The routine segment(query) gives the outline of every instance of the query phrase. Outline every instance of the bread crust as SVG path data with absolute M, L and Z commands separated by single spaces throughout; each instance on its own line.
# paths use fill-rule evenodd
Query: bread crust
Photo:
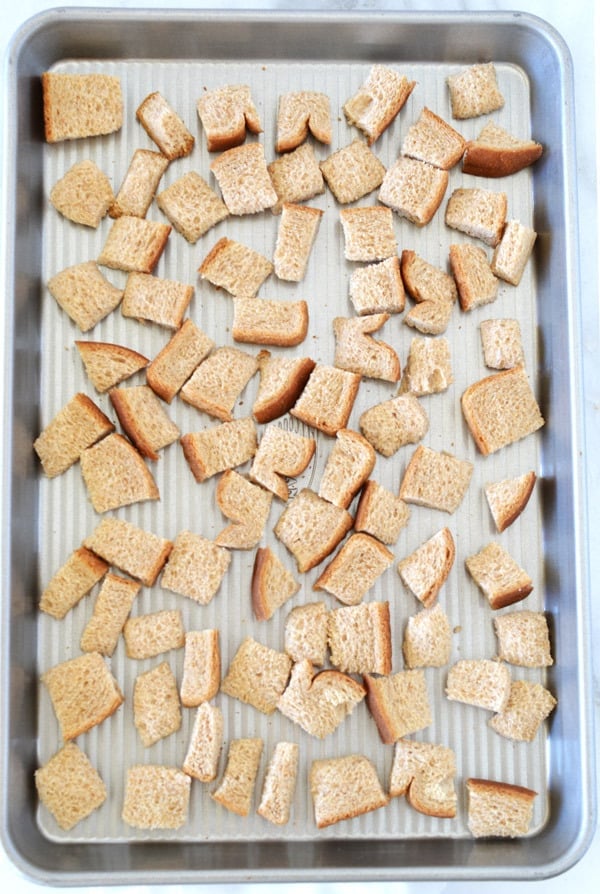
M 234 341 L 240 343 L 287 347 L 292 347 L 301 343 L 306 337 L 309 321 L 308 303 L 304 300 L 291 302 L 253 298 L 234 298 L 234 315 L 232 334 Z M 276 314 L 283 314 L 279 319 L 275 319 Z
M 476 140 L 467 142 L 463 158 L 463 172 L 477 176 L 492 178 L 498 178 L 511 175 L 536 162 L 541 156 L 543 152 L 542 144 L 536 143 L 528 144 L 520 148 L 513 149 L 496 147 L 480 143 Z
M 283 415 L 291 409 L 299 398 L 316 364 L 311 358 L 300 358 L 285 379 L 274 392 L 261 398 L 260 389 L 253 407 L 253 415 L 258 424 L 266 424 Z M 264 350 L 257 355 L 257 362 L 261 376 L 261 380 L 271 358 L 271 352 Z

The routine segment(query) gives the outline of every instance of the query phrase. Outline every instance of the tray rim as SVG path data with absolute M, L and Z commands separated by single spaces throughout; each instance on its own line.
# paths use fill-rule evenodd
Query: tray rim
M 86 8 L 73 7 L 48 10 L 30 17 L 12 37 L 5 62 L 7 74 L 4 118 L 5 148 L 3 177 L 6 184 L 2 228 L 4 250 L 2 260 L 6 294 L 12 296 L 15 286 L 15 271 L 12 263 L 15 240 L 8 220 L 14 220 L 16 209 L 14 166 L 17 148 L 15 129 L 7 126 L 14 117 L 13 97 L 18 56 L 36 34 L 51 26 L 73 23 L 98 23 L 102 20 L 142 24 L 167 20 L 171 25 L 189 22 L 273 22 L 287 25 L 312 20 L 323 25 L 338 23 L 352 24 L 386 20 L 393 24 L 441 25 L 485 20 L 486 25 L 518 23 L 539 32 L 552 45 L 562 64 L 564 92 L 571 99 L 574 90 L 571 55 L 560 33 L 538 16 L 517 12 L 435 12 L 347 11 L 193 10 Z M 491 865 L 429 867 L 367 867 L 362 880 L 505 879 L 542 878 L 563 873 L 582 857 L 591 841 L 596 822 L 595 779 L 593 756 L 593 724 L 587 723 L 580 745 L 583 779 L 589 783 L 582 795 L 582 822 L 577 838 L 560 858 L 529 876 L 521 866 Z M 587 631 L 589 627 L 589 587 L 585 529 L 586 496 L 580 464 L 574 462 L 573 476 L 574 540 L 577 579 L 574 587 L 581 594 L 577 630 L 579 656 L 578 670 L 581 717 L 591 717 L 591 662 Z M 47 872 L 31 863 L 19 852 L 8 829 L 8 763 L 3 746 L 0 756 L 0 769 L 3 786 L 1 836 L 5 850 L 17 867 L 34 881 L 64 885 L 134 883 L 129 873 L 111 878 L 102 872 L 77 870 L 76 878 L 66 871 Z M 306 868 L 291 874 L 283 868 L 261 868 L 253 870 L 221 870 L 199 875 L 197 868 L 177 873 L 177 883 L 265 881 L 356 881 L 356 868 Z M 565 218 L 570 236 L 567 241 L 568 341 L 575 350 L 580 342 L 580 322 L 576 310 L 579 282 L 579 251 L 575 207 L 575 151 L 569 152 L 563 171 L 565 179 Z M 15 333 L 12 302 L 4 321 L 2 338 L 4 385 L 2 397 L 5 423 L 1 445 L 2 519 L 6 526 L 12 486 L 10 458 L 13 434 L 11 407 L 13 372 L 9 345 Z M 581 405 L 581 351 L 570 351 L 570 377 L 569 381 L 575 424 L 570 436 L 572 460 L 580 455 L 584 444 Z M 2 600 L 2 656 L 0 668 L 6 680 L 10 679 L 10 609 L 7 598 Z M 1 544 L 1 577 L 4 593 L 10 585 L 10 543 L 8 539 Z M 135 884 L 155 884 L 167 881 L 167 874 L 157 878 L 157 871 L 135 872 Z M 2 687 L 0 725 L 3 731 L 10 727 L 7 687 Z M 568 120 L 563 138 L 573 151 L 575 144 L 574 122 Z

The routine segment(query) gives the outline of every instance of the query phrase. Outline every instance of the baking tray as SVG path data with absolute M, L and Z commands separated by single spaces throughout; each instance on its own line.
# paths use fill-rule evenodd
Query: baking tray
M 3 510 L 10 536 L 4 544 L 3 831 L 5 846 L 17 865 L 37 880 L 58 884 L 357 879 L 536 878 L 562 872 L 584 853 L 594 824 L 584 534 L 581 525 L 577 240 L 575 231 L 571 62 L 561 38 L 542 21 L 519 14 L 327 14 L 56 10 L 29 21 L 14 38 L 8 62 L 7 280 Z M 265 152 L 272 159 L 276 97 L 289 89 L 322 89 L 330 95 L 333 112 L 360 86 L 373 62 L 393 64 L 419 83 L 400 117 L 374 148 L 387 166 L 395 159 L 403 134 L 425 104 L 448 117 L 445 77 L 466 64 L 494 60 L 507 103 L 496 119 L 514 133 L 530 133 L 545 145 L 544 157 L 534 168 L 492 187 L 507 190 L 510 214 L 534 226 L 539 235 L 534 258 L 519 288 L 502 287 L 498 301 L 469 319 L 456 313 L 447 334 L 453 348 L 453 399 L 426 398 L 431 424 L 425 444 L 476 462 L 473 481 L 463 505 L 452 519 L 416 508 L 394 551 L 399 559 L 447 522 L 457 539 L 458 559 L 443 592 L 443 603 L 456 629 L 452 658 L 493 656 L 495 646 L 490 617 L 460 562 L 495 535 L 480 493 L 484 482 L 534 467 L 541 477 L 527 515 L 504 534 L 502 543 L 530 572 L 536 586 L 526 605 L 549 613 L 556 665 L 547 673 L 521 674 L 548 684 L 560 701 L 548 727 L 531 745 L 513 745 L 489 732 L 479 710 L 449 705 L 442 696 L 445 669 L 426 671 L 435 723 L 414 738 L 451 744 L 458 755 L 459 816 L 452 822 L 423 818 L 398 798 L 384 810 L 317 832 L 305 780 L 312 758 L 360 751 L 372 758 L 385 785 L 393 750 L 381 746 L 364 704 L 324 743 L 313 742 L 278 713 L 269 719 L 223 695 L 218 697 L 225 713 L 225 739 L 259 734 L 265 739 L 263 766 L 276 741 L 288 738 L 301 744 L 300 779 L 290 826 L 275 831 L 255 815 L 244 819 L 224 813 L 195 782 L 188 826 L 174 834 L 141 834 L 120 821 L 124 768 L 134 762 L 182 763 L 193 714 L 185 711 L 181 732 L 144 751 L 131 727 L 131 691 L 136 674 L 159 662 L 128 662 L 120 645 L 111 663 L 127 699 L 119 714 L 79 740 L 109 784 L 108 804 L 65 835 L 34 797 L 33 770 L 60 746 L 47 693 L 37 685 L 40 671 L 77 652 L 79 635 L 93 602 L 85 599 L 59 624 L 36 613 L 40 587 L 99 520 L 87 502 L 78 470 L 73 469 L 58 482 L 41 479 L 30 442 L 75 390 L 91 391 L 71 346 L 77 334 L 44 289 L 48 277 L 69 264 L 98 255 L 109 223 L 87 233 L 58 218 L 46 201 L 50 185 L 89 149 L 77 141 L 48 148 L 43 141 L 39 74 L 46 69 L 119 73 L 125 89 L 126 121 L 122 134 L 96 140 L 90 153 L 118 187 L 134 148 L 152 145 L 134 120 L 133 111 L 146 94 L 157 89 L 169 97 L 198 138 L 191 158 L 171 165 L 163 185 L 192 167 L 207 176 L 209 160 L 194 110 L 201 89 L 228 82 L 249 82 L 263 120 Z M 462 423 L 457 399 L 468 384 L 484 375 L 477 323 L 489 316 L 516 316 L 522 324 L 527 368 L 548 423 L 541 434 L 482 462 Z M 309 352 L 317 361 L 332 362 L 332 342 L 328 321 L 334 314 L 350 314 L 346 284 L 353 265 L 344 262 L 337 205 L 329 193 L 310 202 L 326 211 L 304 283 L 292 287 L 271 278 L 260 292 L 265 297 L 306 297 L 312 308 Z M 191 247 L 174 233 L 155 273 L 195 284 L 191 316 L 220 343 L 231 343 L 229 299 L 197 281 L 196 267 L 218 237 L 226 234 L 270 255 L 278 221 L 268 213 L 255 219 L 229 220 Z M 195 487 L 177 444 L 172 446 L 155 468 L 162 501 L 123 509 L 117 514 L 170 538 L 186 526 L 213 537 L 224 524 L 213 501 L 214 482 Z M 225 670 L 244 634 L 281 649 L 286 609 L 265 625 L 252 619 L 247 586 L 253 555 L 236 553 L 222 592 L 204 609 L 171 595 L 168 606 L 182 608 L 186 628 L 219 626 Z M 539 792 L 530 836 L 515 842 L 474 841 L 467 832 L 463 780 L 473 774 L 528 784 Z M 411 248 L 442 265 L 448 244 L 462 237 L 445 229 L 441 211 L 423 231 L 396 219 L 399 248 Z M 130 344 L 152 358 L 166 340 L 164 331 L 123 320 L 117 312 L 93 330 L 93 337 Z M 366 598 L 390 600 L 396 670 L 400 669 L 402 625 L 416 607 L 392 568 Z M 379 460 L 374 475 L 396 490 L 411 449 L 405 447 L 392 463 Z M 349 424 L 356 428 L 360 410 L 394 393 L 389 386 L 365 382 Z M 184 432 L 205 428 L 209 421 L 179 401 L 169 410 Z M 295 486 L 317 486 L 331 442 L 320 437 L 315 461 Z M 382 333 L 405 358 L 413 332 L 393 319 Z M 145 588 L 134 610 L 138 615 L 165 606 L 165 590 Z M 333 149 L 348 143 L 356 133 L 334 114 Z M 313 601 L 316 572 L 307 576 L 294 603 Z M 254 393 L 250 386 L 235 414 L 249 413 Z M 458 126 L 467 138 L 479 132 L 480 119 Z M 179 677 L 181 652 L 167 657 Z M 453 170 L 448 193 L 466 178 Z

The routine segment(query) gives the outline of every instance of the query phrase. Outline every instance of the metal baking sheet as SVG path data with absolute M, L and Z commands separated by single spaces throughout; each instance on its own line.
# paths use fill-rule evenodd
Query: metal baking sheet
M 76 13 L 39 16 L 15 39 L 11 110 L 19 123 L 14 146 L 16 219 L 10 257 L 12 317 L 6 325 L 11 351 L 7 472 L 10 484 L 11 554 L 6 558 L 8 723 L 27 745 L 16 754 L 7 741 L 4 770 L 19 780 L 18 797 L 6 809 L 18 819 L 5 834 L 16 860 L 38 878 L 64 883 L 174 880 L 169 868 L 178 861 L 177 881 L 352 877 L 358 866 L 363 878 L 532 877 L 555 872 L 581 854 L 589 820 L 584 575 L 580 560 L 578 457 L 576 239 L 571 227 L 569 148 L 573 124 L 555 94 L 570 91 L 569 59 L 559 37 L 542 23 L 522 16 L 328 16 L 196 14 Z M 34 797 L 33 770 L 60 747 L 59 731 L 46 691 L 36 683 L 43 670 L 79 652 L 79 637 L 93 606 L 96 589 L 59 623 L 36 612 L 40 589 L 100 520 L 89 504 L 78 467 L 51 482 L 41 476 L 30 446 L 36 434 L 77 390 L 84 390 L 112 417 L 110 402 L 92 391 L 72 342 L 80 335 L 44 287 L 48 278 L 66 266 L 98 256 L 111 223 L 107 218 L 96 231 L 71 225 L 48 204 L 49 189 L 75 161 L 93 157 L 117 190 L 135 148 L 154 146 L 135 119 L 135 109 L 149 92 L 161 90 L 197 136 L 193 155 L 170 164 L 160 187 L 195 169 L 210 181 L 210 160 L 194 106 L 202 91 L 226 83 L 248 83 L 261 116 L 266 157 L 273 160 L 277 99 L 285 91 L 316 88 L 330 95 L 334 126 L 331 150 L 314 144 L 319 159 L 355 138 L 340 109 L 376 61 L 392 65 L 418 83 L 397 121 L 372 148 L 387 167 L 395 160 L 405 133 L 424 105 L 451 121 L 445 78 L 469 63 L 494 60 L 506 106 L 492 118 L 511 132 L 541 140 L 546 154 L 535 167 L 500 181 L 483 181 L 452 170 L 446 198 L 456 186 L 478 185 L 507 192 L 509 215 L 535 227 L 539 235 L 535 253 L 518 288 L 501 284 L 497 302 L 466 315 L 455 309 L 448 331 L 455 381 L 447 393 L 422 399 L 431 422 L 424 444 L 474 462 L 474 476 L 464 502 L 453 516 L 412 506 L 410 522 L 393 549 L 396 561 L 365 598 L 391 603 L 394 672 L 402 668 L 401 643 L 406 619 L 420 607 L 396 574 L 396 563 L 446 523 L 457 541 L 457 559 L 440 598 L 454 629 L 452 659 L 492 657 L 496 649 L 491 612 L 465 571 L 463 559 L 497 538 L 530 574 L 536 589 L 521 606 L 548 612 L 556 665 L 547 673 L 511 667 L 512 676 L 546 683 L 557 695 L 560 707 L 532 744 L 509 743 L 487 728 L 487 712 L 447 702 L 443 694 L 447 668 L 425 670 L 434 723 L 413 738 L 453 746 L 457 757 L 458 816 L 452 821 L 423 817 L 396 798 L 384 809 L 318 832 L 306 779 L 312 759 L 359 752 L 371 757 L 386 788 L 394 749 L 382 744 L 364 703 L 330 736 L 320 743 L 278 713 L 268 717 L 220 693 L 216 700 L 225 714 L 225 740 L 220 773 L 231 738 L 260 735 L 265 743 L 257 790 L 276 741 L 289 740 L 300 744 L 299 782 L 289 825 L 276 830 L 258 816 L 237 817 L 211 802 L 211 786 L 193 782 L 189 822 L 176 833 L 137 832 L 120 818 L 126 769 L 137 762 L 182 765 L 195 712 L 185 708 L 181 731 L 145 750 L 132 723 L 132 691 L 136 675 L 166 659 L 181 680 L 182 651 L 141 662 L 128 660 L 121 642 L 110 664 L 126 698 L 116 715 L 78 740 L 108 785 L 106 805 L 66 834 Z M 541 433 L 485 459 L 478 455 L 462 420 L 459 399 L 467 385 L 485 375 L 478 322 L 493 317 L 517 317 L 522 327 L 526 367 L 548 423 Z M 220 628 L 223 672 L 245 635 L 282 650 L 285 615 L 291 606 L 321 599 L 332 609 L 338 602 L 311 589 L 319 569 L 302 576 L 302 590 L 267 623 L 253 619 L 249 589 L 254 553 L 233 552 L 230 570 L 212 604 L 202 607 L 159 588 L 142 588 L 132 613 L 181 608 L 186 629 Z M 309 203 L 325 211 L 303 283 L 291 285 L 270 277 L 259 292 L 265 298 L 306 298 L 312 315 L 308 338 L 295 352 L 325 363 L 333 362 L 332 317 L 352 314 L 347 282 L 354 265 L 344 260 L 339 208 L 329 191 Z M 56 70 L 119 74 L 125 93 L 123 131 L 100 139 L 45 146 L 42 136 L 39 73 Z M 196 275 L 202 259 L 220 236 L 232 237 L 271 257 L 279 218 L 266 214 L 225 220 L 191 247 L 175 230 L 154 273 L 195 285 L 189 316 L 219 344 L 231 344 L 232 301 Z M 173 444 L 153 467 L 162 500 L 122 509 L 115 514 L 172 540 L 184 528 L 213 538 L 226 523 L 214 503 L 215 480 L 196 485 L 178 444 Z M 474 842 L 467 830 L 464 780 L 472 775 L 520 783 L 538 791 L 530 836 L 519 842 Z M 498 539 L 482 492 L 485 483 L 535 468 L 540 479 L 524 515 Z M 443 207 L 423 230 L 395 217 L 398 249 L 412 248 L 432 263 L 446 266 L 449 243 L 468 240 L 444 226 Z M 124 319 L 118 310 L 83 337 L 123 343 L 153 358 L 170 336 L 165 330 Z M 413 448 L 405 447 L 390 460 L 378 457 L 373 476 L 395 492 Z M 362 410 L 396 393 L 395 386 L 364 380 L 350 422 L 355 429 Z M 404 365 L 414 332 L 399 316 L 391 318 L 379 335 L 395 347 Z M 168 411 L 184 433 L 212 426 L 210 419 L 176 398 Z M 293 487 L 317 487 L 332 441 L 319 435 L 315 460 Z M 282 506 L 275 500 L 264 539 L 292 569 L 294 561 L 271 533 Z M 257 380 L 251 382 L 235 408 L 236 418 L 251 413 Z M 480 131 L 482 118 L 455 123 L 467 139 Z M 568 807 L 565 791 L 576 786 L 578 807 Z M 126 277 L 111 270 L 108 277 L 119 285 Z M 288 417 L 278 423 L 309 431 Z M 147 217 L 165 220 L 154 204 Z M 136 29 L 135 51 L 126 37 Z M 375 204 L 375 193 L 357 204 Z M 24 682 L 32 698 L 22 700 Z

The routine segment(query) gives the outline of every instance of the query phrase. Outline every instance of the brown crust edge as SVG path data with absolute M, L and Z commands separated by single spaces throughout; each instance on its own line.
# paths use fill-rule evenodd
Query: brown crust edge
M 289 377 L 283 387 L 272 397 L 265 401 L 257 409 L 258 397 L 253 408 L 253 415 L 258 424 L 265 424 L 283 415 L 291 409 L 297 401 L 316 365 L 315 361 L 308 357 L 302 359 L 302 363 L 293 375 Z M 266 363 L 271 355 L 268 351 L 261 351 L 257 357 L 259 369 Z
M 522 147 L 510 149 L 484 145 L 475 141 L 468 141 L 465 147 L 462 170 L 466 173 L 481 177 L 498 178 L 513 174 L 534 163 L 540 158 L 543 152 L 543 146 L 538 143 L 532 143 Z

